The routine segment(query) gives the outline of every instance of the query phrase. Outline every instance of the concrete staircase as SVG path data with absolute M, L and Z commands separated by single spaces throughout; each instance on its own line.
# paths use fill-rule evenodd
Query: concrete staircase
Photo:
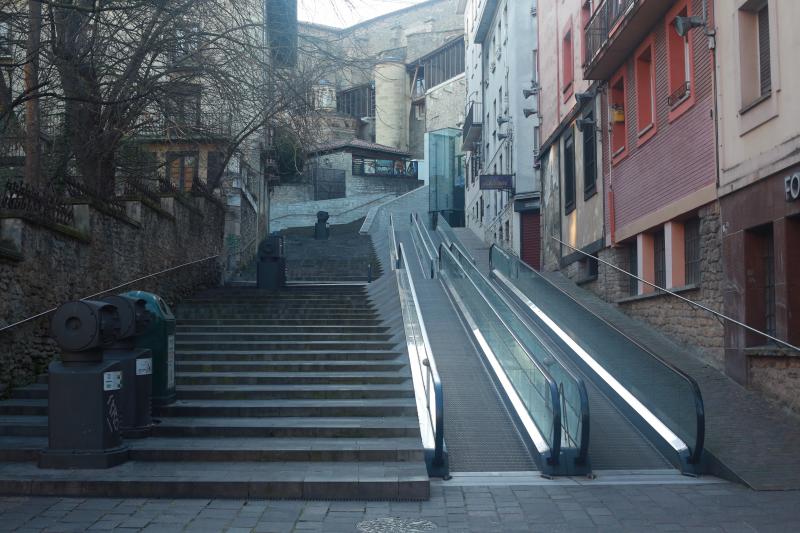
M 211 289 L 178 307 L 176 346 L 178 401 L 153 413 L 159 421 L 149 439 L 129 441 L 131 462 L 106 471 L 47 471 L 34 466 L 38 451 L 46 445 L 47 386 L 43 382 L 13 391 L 12 398 L 0 403 L 0 494 L 29 494 L 262 498 L 378 499 L 426 499 L 430 493 L 406 353 L 400 350 L 370 302 L 364 286 L 298 286 L 273 294 L 245 288 Z

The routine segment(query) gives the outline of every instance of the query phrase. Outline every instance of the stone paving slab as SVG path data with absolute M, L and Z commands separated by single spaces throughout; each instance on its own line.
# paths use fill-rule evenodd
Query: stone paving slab
M 289 501 L 190 499 L 106 499 L 19 497 L 0 497 L 0 530 L 23 532 L 116 531 L 135 532 L 197 531 L 234 532 L 335 532 L 392 533 L 426 531 L 448 533 L 621 531 L 625 532 L 662 531 L 689 532 L 795 532 L 800 524 L 800 492 L 757 492 L 729 483 L 701 484 L 688 481 L 682 484 L 614 485 L 581 485 L 459 486 L 442 482 L 432 483 L 430 500 L 424 502 L 364 501 Z M 387 528 L 392 524 L 405 527 Z

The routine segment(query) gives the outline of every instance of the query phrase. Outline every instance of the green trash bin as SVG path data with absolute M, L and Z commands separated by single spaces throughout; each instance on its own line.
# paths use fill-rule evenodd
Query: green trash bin
M 130 291 L 122 295 L 134 298 L 143 299 L 146 303 L 146 309 L 152 313 L 153 319 L 147 329 L 140 335 L 136 337 L 136 347 L 151 349 L 153 361 L 152 400 L 153 406 L 161 406 L 168 405 L 174 402 L 176 398 L 175 375 L 175 338 L 176 322 L 175 317 L 169 307 L 159 295 L 142 291 Z

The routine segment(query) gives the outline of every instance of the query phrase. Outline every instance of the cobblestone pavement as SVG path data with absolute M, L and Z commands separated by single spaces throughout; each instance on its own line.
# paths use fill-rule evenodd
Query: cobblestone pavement
M 26 497 L 0 497 L 0 530 L 25 532 L 116 531 L 136 532 L 211 531 L 244 532 L 362 532 L 366 533 L 471 532 L 676 531 L 699 532 L 800 531 L 800 491 L 758 492 L 733 484 L 619 485 L 576 486 L 448 486 L 437 481 L 432 488 L 432 499 L 426 502 L 366 502 L 183 500 L 81 499 Z M 404 522 L 406 527 L 392 527 Z

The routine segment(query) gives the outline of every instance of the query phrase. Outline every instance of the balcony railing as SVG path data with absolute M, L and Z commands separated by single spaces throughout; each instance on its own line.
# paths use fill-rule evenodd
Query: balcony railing
M 140 136 L 171 140 L 209 139 L 222 140 L 230 138 L 233 130 L 232 118 L 229 114 L 218 112 L 204 112 L 191 117 L 164 117 L 146 124 L 139 129 Z
M 591 63 L 594 58 L 608 39 L 610 32 L 618 22 L 638 0 L 607 0 L 598 7 L 585 29 L 585 56 L 587 64 Z
M 471 101 L 466 110 L 462 136 L 463 138 L 463 146 L 468 147 L 477 140 L 481 133 L 482 127 L 482 103 Z

